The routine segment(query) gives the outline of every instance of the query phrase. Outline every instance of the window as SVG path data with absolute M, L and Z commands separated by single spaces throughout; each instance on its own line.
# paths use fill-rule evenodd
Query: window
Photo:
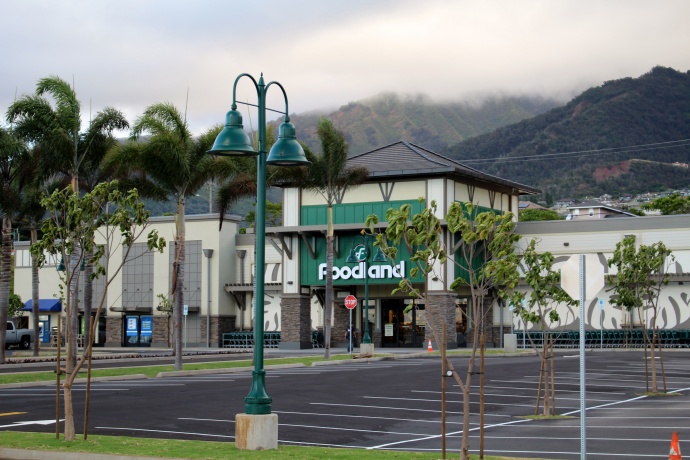
M 125 308 L 131 308 L 142 307 L 153 308 L 153 254 L 149 251 L 146 243 L 135 243 L 132 247 L 122 272 L 123 291 L 122 296 L 122 306 Z
M 191 241 L 187 240 L 185 244 L 184 280 L 183 289 L 183 297 L 184 303 L 191 307 L 201 307 L 201 279 L 202 245 L 200 240 L 195 240 Z M 169 256 L 170 270 L 172 273 L 176 247 L 174 242 L 170 242 L 168 245 L 170 257 Z M 172 288 L 171 282 L 172 276 L 169 282 L 169 289 Z

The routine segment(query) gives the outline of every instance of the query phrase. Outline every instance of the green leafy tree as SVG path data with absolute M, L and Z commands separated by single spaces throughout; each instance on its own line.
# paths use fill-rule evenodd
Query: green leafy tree
M 41 202 L 50 215 L 42 224 L 42 238 L 30 248 L 38 259 L 40 265 L 45 264 L 46 253 L 67 260 L 73 255 L 81 263 L 87 253 L 93 254 L 91 261 L 94 265 L 94 277 L 105 277 L 105 289 L 96 309 L 95 318 L 91 325 L 93 335 L 107 297 L 109 285 L 128 260 L 132 245 L 145 233 L 150 215 L 139 198 L 136 189 L 123 194 L 119 191 L 117 182 L 99 184 L 92 192 L 81 195 L 73 191 L 71 187 L 59 190 L 44 198 Z M 79 371 L 92 351 L 93 343 L 89 343 L 73 368 L 68 367 L 66 379 L 63 386 L 65 420 L 64 425 L 64 440 L 75 440 L 75 433 L 72 388 Z M 71 312 L 78 305 L 69 288 L 80 267 L 65 263 L 65 270 L 61 277 L 61 287 L 66 296 L 67 342 L 76 341 L 71 324 Z M 163 250 L 166 241 L 153 230 L 146 235 L 149 250 Z M 123 247 L 123 256 L 121 262 L 115 262 L 110 255 L 116 245 Z M 97 232 L 106 243 L 95 246 L 94 239 Z M 99 263 L 104 255 L 107 261 L 106 267 Z M 68 361 L 71 350 L 67 347 Z
M 555 413 L 555 359 L 553 335 L 545 333 L 551 330 L 553 324 L 557 324 L 560 319 L 556 306 L 562 304 L 573 306 L 577 304 L 560 286 L 560 270 L 553 270 L 554 257 L 550 252 L 538 253 L 536 249 L 536 240 L 531 240 L 528 246 L 523 253 L 522 262 L 525 272 L 525 281 L 530 290 L 526 296 L 523 292 L 514 292 L 510 298 L 515 313 L 521 317 L 526 324 L 531 323 L 538 326 L 544 337 L 540 348 L 529 335 L 530 343 L 541 359 L 539 386 L 537 398 L 536 416 L 539 410 L 540 403 L 543 399 L 543 415 L 552 417 Z
M 266 222 L 267 226 L 279 226 L 282 220 L 282 203 L 278 202 L 278 203 L 267 201 L 266 204 Z M 252 211 L 247 214 L 245 218 L 246 222 L 250 224 L 250 227 L 254 228 L 255 215 L 255 211 Z
M 9 300 L 8 317 L 15 317 L 22 316 L 23 312 L 24 303 L 19 295 L 13 293 L 9 295 Z
M 305 154 L 311 165 L 305 172 L 300 186 L 321 195 L 327 204 L 326 265 L 327 263 L 324 314 L 324 329 L 325 359 L 330 359 L 331 325 L 331 320 L 333 312 L 333 257 L 334 253 L 333 206 L 341 202 L 346 191 L 364 182 L 368 177 L 368 170 L 364 167 L 347 167 L 348 145 L 343 134 L 335 129 L 331 120 L 322 116 L 318 123 L 317 132 L 321 145 L 322 154 L 316 156 L 309 148 L 305 146 Z
M 185 119 L 175 106 L 167 102 L 150 105 L 132 126 L 131 141 L 111 151 L 104 161 L 104 168 L 116 176 L 127 178 L 121 180 L 124 189 L 136 188 L 142 196 L 162 201 L 172 198 L 176 203 L 176 222 L 171 295 L 174 299 L 174 340 L 175 370 L 182 370 L 182 333 L 184 297 L 185 229 L 185 202 L 188 197 L 195 196 L 208 180 L 217 176 L 227 162 L 207 154 L 221 127 L 215 127 L 195 138 L 192 134 Z
M 451 361 L 447 360 L 445 365 L 452 373 L 463 395 L 463 430 L 460 459 L 469 460 L 470 408 L 470 392 L 475 371 L 477 353 L 481 343 L 480 358 L 483 364 L 485 320 L 493 300 L 492 293 L 506 299 L 519 281 L 518 265 L 519 257 L 514 248 L 520 236 L 515 233 L 515 224 L 512 212 L 501 215 L 491 212 L 478 212 L 478 206 L 471 203 L 452 202 L 445 217 L 447 225 L 447 235 L 437 215 L 436 203 L 432 201 L 428 207 L 418 214 L 411 215 L 411 205 L 405 204 L 398 209 L 390 208 L 386 214 L 387 227 L 384 233 L 378 233 L 376 242 L 390 259 L 395 261 L 398 256 L 397 244 L 404 243 L 411 255 L 410 260 L 414 265 L 408 278 L 404 278 L 394 292 L 402 292 L 422 300 L 426 295 L 426 288 L 423 292 L 413 284 L 412 279 L 418 275 L 443 279 L 446 272 L 444 266 L 449 261 L 459 268 L 460 274 L 450 285 L 450 289 L 458 292 L 469 289 L 471 296 L 469 323 L 471 328 L 472 346 L 464 380 L 460 378 Z M 430 307 L 425 311 L 430 320 L 426 323 L 435 341 L 445 347 L 433 325 L 438 322 L 434 318 L 439 312 Z M 445 242 L 450 235 L 457 235 L 461 238 L 459 252 L 454 255 L 448 254 Z M 372 234 L 378 221 L 378 216 L 370 215 L 365 223 Z M 483 393 L 483 379 L 479 382 Z
M 25 143 L 17 135 L 15 131 L 0 126 L 0 214 L 2 214 L 1 225 L 0 282 L 0 343 L 5 343 L 6 331 L 5 325 L 8 317 L 10 302 L 12 267 L 12 249 L 13 245 L 12 236 L 12 222 L 19 212 L 21 204 L 21 190 L 27 179 L 26 161 L 28 156 L 28 150 Z M 0 347 L 0 364 L 4 364 L 6 359 L 4 347 Z
M 559 220 L 563 220 L 563 217 L 559 215 L 556 211 L 548 209 L 525 209 L 519 211 L 519 222 L 536 221 L 544 221 Z
M 661 241 L 650 245 L 637 245 L 636 238 L 632 236 L 627 236 L 617 244 L 613 256 L 607 260 L 609 267 L 616 267 L 617 273 L 607 276 L 607 282 L 612 285 L 616 295 L 611 297 L 611 303 L 633 313 L 637 312 L 642 323 L 644 311 L 650 313 L 649 324 L 644 323 L 645 356 L 649 348 L 650 360 L 645 359 L 646 379 L 647 389 L 649 393 L 650 375 L 649 363 L 651 363 L 651 378 L 652 392 L 659 393 L 655 352 L 658 347 L 662 376 L 664 376 L 664 391 L 666 391 L 663 360 L 659 338 L 659 333 L 656 323 L 659 310 L 659 302 L 662 290 L 669 282 L 669 271 L 670 265 L 675 259 L 671 251 Z
M 659 210 L 663 215 L 686 214 L 690 214 L 690 196 L 682 196 L 677 193 L 667 196 L 658 198 L 650 202 L 643 205 L 642 208 L 646 210 Z

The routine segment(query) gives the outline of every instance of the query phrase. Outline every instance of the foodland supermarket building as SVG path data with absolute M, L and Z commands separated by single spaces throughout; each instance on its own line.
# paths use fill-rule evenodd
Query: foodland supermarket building
M 443 275 L 427 281 L 429 306 L 419 302 L 405 313 L 411 299 L 391 293 L 402 276 L 409 276 L 411 265 L 403 247 L 397 265 L 369 263 L 369 298 L 368 319 L 364 313 L 364 267 L 345 263 L 367 216 L 375 213 L 383 220 L 387 209 L 409 203 L 415 213 L 421 210 L 420 197 L 436 202 L 440 215 L 455 201 L 472 202 L 483 208 L 517 213 L 519 196 L 537 193 L 536 189 L 485 174 L 412 144 L 400 142 L 350 158 L 349 164 L 366 166 L 371 174 L 367 183 L 347 191 L 333 207 L 335 235 L 333 345 L 344 345 L 344 332 L 349 322 L 349 311 L 344 306 L 344 297 L 353 293 L 358 299 L 354 322 L 361 332 L 367 319 L 375 347 L 420 347 L 426 341 L 427 308 L 436 308 L 437 327 L 446 322 L 450 348 L 462 342 L 466 326 L 463 314 L 470 293 L 451 291 L 448 286 L 458 274 L 450 263 Z M 280 332 L 282 349 L 312 348 L 315 331 L 322 329 L 325 284 L 326 202 L 312 191 L 289 187 L 283 189 L 283 226 L 267 229 L 264 315 L 266 332 Z M 253 234 L 238 234 L 240 216 L 228 216 L 219 232 L 217 214 L 187 216 L 187 240 L 184 299 L 187 306 L 183 341 L 187 347 L 223 346 L 223 333 L 253 329 Z M 538 250 L 554 253 L 558 269 L 571 255 L 584 253 L 596 259 L 609 274 L 606 262 L 623 236 L 634 234 L 642 245 L 661 241 L 673 250 L 676 259 L 670 270 L 670 285 L 664 289 L 658 327 L 690 329 L 690 218 L 686 216 L 630 217 L 518 223 L 522 248 L 533 238 L 539 239 Z M 170 327 L 170 316 L 160 308 L 158 294 L 169 293 L 174 217 L 152 217 L 151 224 L 170 242 L 164 253 L 148 253 L 144 242 L 134 244 L 133 253 L 141 256 L 127 262 L 122 273 L 110 286 L 96 340 L 100 346 L 167 346 Z M 606 286 L 585 306 L 587 328 L 619 329 L 625 327 L 640 327 L 649 317 L 634 317 L 610 305 L 611 286 Z M 44 343 L 50 341 L 49 331 L 65 313 L 55 298 L 59 290 L 55 261 L 40 270 L 39 294 Z M 502 333 L 533 327 L 514 318 L 509 309 L 495 301 L 489 316 L 488 340 L 500 346 Z M 15 242 L 15 292 L 26 301 L 31 298 L 31 273 L 28 243 Z M 560 329 L 577 329 L 579 311 L 555 305 L 561 312 Z M 103 291 L 103 282 L 95 281 L 94 304 Z M 442 236 L 451 248 L 458 239 L 447 233 Z M 122 253 L 113 254 L 112 261 L 122 261 Z M 420 288 L 424 287 L 423 279 L 414 279 Z

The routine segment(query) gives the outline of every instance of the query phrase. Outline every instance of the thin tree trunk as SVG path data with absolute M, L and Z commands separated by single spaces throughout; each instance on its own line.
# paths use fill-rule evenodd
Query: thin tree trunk
M 2 219 L 1 239 L 2 237 L 2 248 L 0 258 L 0 351 L 0 365 L 6 362 L 5 348 L 6 332 L 6 323 L 8 318 L 10 283 L 11 267 L 11 249 L 12 245 L 11 234 L 11 220 L 6 215 Z
M 484 458 L 484 405 L 485 399 L 484 390 L 485 378 L 484 374 L 485 370 L 485 347 L 486 343 L 484 331 L 482 331 L 480 341 L 481 346 L 480 351 L 480 443 L 479 456 L 480 460 Z
M 554 356 L 553 343 L 553 338 L 551 338 L 551 351 L 549 354 L 551 360 L 549 368 L 551 369 L 551 415 L 556 415 L 556 372 L 554 368 L 556 363 Z
M 68 375 L 63 386 L 64 412 L 64 439 L 67 441 L 71 441 L 75 440 L 75 430 L 73 406 L 72 393 L 72 376 Z
M 38 260 L 36 256 L 32 254 L 32 311 L 33 321 L 34 337 L 35 339 L 33 349 L 33 356 L 35 357 L 39 356 L 40 345 L 39 328 L 39 271 Z M 35 225 L 32 225 L 30 232 L 31 245 L 37 243 L 37 229 Z
M 460 460 L 470 460 L 469 446 L 470 424 L 470 400 L 471 380 L 474 370 L 475 358 L 479 342 L 479 333 L 480 329 L 477 323 L 477 318 L 481 318 L 480 315 L 481 310 L 477 304 L 481 298 L 478 299 L 473 293 L 473 321 L 475 324 L 473 327 L 473 343 L 472 352 L 467 367 L 467 373 L 465 383 L 463 390 L 463 431 L 461 445 L 461 449 Z
M 541 353 L 538 353 L 540 358 L 540 369 L 539 374 L 538 391 L 536 404 L 535 409 L 535 416 L 539 414 L 540 403 L 541 403 L 542 388 L 545 362 L 544 357 Z
M 652 337 L 650 338 L 646 327 L 644 333 L 645 337 L 645 341 L 649 344 L 650 352 L 650 366 L 651 370 L 652 390 L 653 394 L 658 392 L 657 374 L 656 372 L 655 353 L 655 340 L 656 338 L 655 333 L 653 328 L 652 331 Z
M 551 412 L 550 402 L 549 379 L 549 340 L 550 334 L 543 334 L 543 357 L 542 355 L 543 362 L 543 376 L 544 384 L 543 415 L 546 416 L 553 415 Z

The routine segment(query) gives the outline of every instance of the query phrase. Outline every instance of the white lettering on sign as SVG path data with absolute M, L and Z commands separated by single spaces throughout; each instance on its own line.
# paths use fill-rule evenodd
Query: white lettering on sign
M 368 269 L 368 279 L 391 279 L 395 278 L 402 279 L 405 275 L 405 262 L 401 261 L 400 263 L 394 266 L 388 265 L 370 265 Z M 356 266 L 333 267 L 333 280 L 342 279 L 344 280 L 353 278 L 356 279 L 364 279 L 364 264 L 363 262 Z M 318 266 L 319 274 L 319 280 L 325 279 L 327 272 L 327 264 L 323 263 Z

